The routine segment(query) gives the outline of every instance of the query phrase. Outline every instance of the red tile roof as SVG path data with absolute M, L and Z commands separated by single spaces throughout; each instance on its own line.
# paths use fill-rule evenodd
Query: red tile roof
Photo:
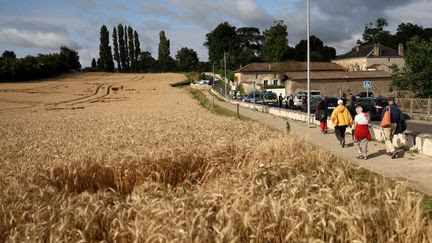
M 346 79 L 363 79 L 384 78 L 391 78 L 391 74 L 387 72 L 383 71 L 312 71 L 311 74 L 311 80 L 323 80 Z M 289 80 L 307 80 L 307 72 L 285 72 Z
M 263 63 L 251 63 L 235 71 L 238 73 L 253 72 L 273 72 L 282 73 L 296 71 L 307 71 L 307 62 L 299 62 L 291 61 L 289 62 Z M 311 71 L 342 71 L 347 69 L 338 64 L 329 62 L 311 62 Z

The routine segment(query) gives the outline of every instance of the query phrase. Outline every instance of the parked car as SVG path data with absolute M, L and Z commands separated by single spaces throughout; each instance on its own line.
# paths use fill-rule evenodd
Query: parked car
M 306 95 L 303 93 L 298 93 L 294 95 L 294 106 L 298 108 L 299 107 L 303 104 L 303 97 Z
M 361 92 L 356 95 L 357 98 L 374 97 L 374 96 L 373 92 Z
M 321 97 L 322 99 L 322 92 L 318 90 L 312 90 L 314 91 L 310 91 L 311 97 Z
M 338 105 L 338 98 L 334 97 L 326 97 L 329 99 L 327 101 L 328 111 L 329 116 Z
M 319 102 L 323 100 L 320 96 L 313 96 L 312 98 L 311 96 L 310 105 L 310 109 L 311 113 L 314 113 L 316 110 Z M 300 106 L 300 110 L 303 112 L 307 112 L 307 104 L 303 104 Z
M 263 92 L 261 95 L 261 99 L 264 105 L 277 107 L 278 105 L 278 98 L 276 94 L 272 92 Z
M 388 103 L 385 98 L 376 98 L 371 97 L 367 98 L 361 98 L 357 101 L 356 105 L 360 105 L 363 109 L 364 112 L 368 112 L 370 116 L 371 120 L 379 120 L 381 117 L 382 112 L 384 108 L 388 105 Z M 347 106 L 352 116 L 356 116 L 355 106 L 349 105 Z
M 262 103 L 261 97 L 261 93 L 257 92 L 253 92 L 243 97 L 242 101 L 246 102 L 257 103 Z

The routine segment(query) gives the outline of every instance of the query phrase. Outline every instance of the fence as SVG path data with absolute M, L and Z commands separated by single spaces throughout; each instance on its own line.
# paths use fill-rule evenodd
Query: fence
M 402 111 L 411 113 L 412 114 L 416 113 L 432 115 L 432 99 L 424 99 L 404 98 L 396 98 L 396 102 L 401 109 Z

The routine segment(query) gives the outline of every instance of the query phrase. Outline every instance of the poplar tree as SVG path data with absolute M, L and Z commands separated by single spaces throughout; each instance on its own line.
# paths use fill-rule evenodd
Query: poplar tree
M 124 39 L 125 47 L 126 59 L 126 63 L 125 70 L 128 72 L 130 72 L 130 59 L 128 49 L 129 51 L 128 42 L 128 28 L 125 24 L 124 29 Z
M 100 64 L 99 68 L 103 71 L 108 72 L 112 72 L 114 69 L 114 64 L 110 45 L 109 44 L 109 31 L 108 31 L 106 26 L 104 24 L 101 28 L 100 35 L 100 43 L 99 50 L 100 60 Z
M 95 58 L 93 58 L 91 63 L 91 67 L 92 69 L 96 69 L 97 68 L 97 64 Z
M 129 48 L 129 54 L 131 69 L 131 71 L 136 71 L 136 63 L 134 43 L 134 35 L 133 30 L 131 26 L 128 27 L 128 28 Z
M 161 71 L 166 71 L 169 60 L 170 54 L 170 41 L 166 38 L 164 30 L 159 33 L 160 39 L 158 51 L 158 61 L 160 65 L 161 69 Z
M 141 53 L 140 45 L 139 36 L 137 32 L 138 31 L 134 31 L 134 35 L 135 49 L 135 60 L 138 61 L 140 53 Z
M 123 72 L 127 70 L 126 68 L 127 66 L 127 54 L 124 37 L 124 29 L 122 24 L 119 24 L 118 27 L 118 35 L 119 51 L 120 59 L 122 70 Z
M 119 51 L 119 47 L 117 35 L 117 30 L 115 26 L 113 29 L 113 33 L 112 37 L 113 39 L 114 55 L 114 59 L 117 63 L 117 67 L 119 72 L 121 72 L 121 67 Z

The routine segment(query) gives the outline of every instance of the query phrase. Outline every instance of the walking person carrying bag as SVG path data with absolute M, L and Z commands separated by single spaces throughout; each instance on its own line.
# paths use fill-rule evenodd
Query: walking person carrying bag
M 394 134 L 402 133 L 406 128 L 404 120 L 403 115 L 400 110 L 396 105 L 392 97 L 388 101 L 389 105 L 383 110 L 381 117 L 381 126 L 383 129 L 385 139 L 386 149 L 387 155 L 391 156 L 392 160 L 398 156 L 398 152 L 393 144 L 393 140 Z

